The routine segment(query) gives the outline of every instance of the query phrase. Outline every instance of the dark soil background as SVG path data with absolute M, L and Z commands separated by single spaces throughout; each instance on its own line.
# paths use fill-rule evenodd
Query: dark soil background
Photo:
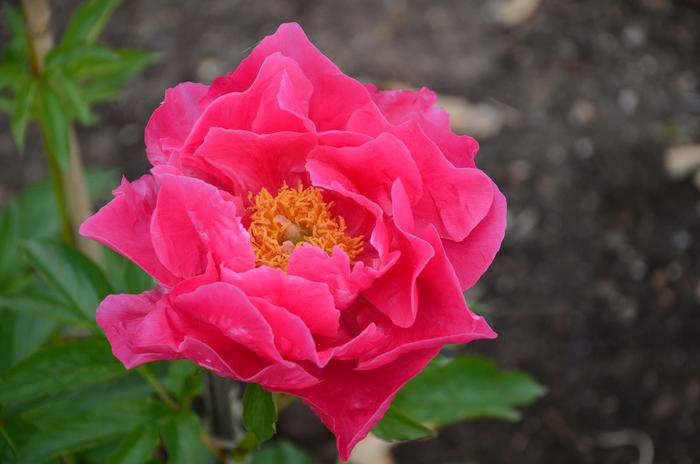
M 78 131 L 87 164 L 113 167 L 132 180 L 147 171 L 142 135 L 147 118 L 163 97 L 164 89 L 184 80 L 205 81 L 234 68 L 254 43 L 284 21 L 298 20 L 316 44 L 348 74 L 379 83 L 395 80 L 426 86 L 486 106 L 491 129 L 483 133 L 478 163 L 501 187 L 509 200 L 509 228 L 502 251 L 478 287 L 471 292 L 501 338 L 469 345 L 468 350 L 487 354 L 501 366 L 527 370 L 549 388 L 549 395 L 525 410 L 524 419 L 516 424 L 480 419 L 444 429 L 436 440 L 395 447 L 396 463 L 634 463 L 639 461 L 639 449 L 653 444 L 656 463 L 700 463 L 700 192 L 690 179 L 671 180 L 664 170 L 664 152 L 672 146 L 700 141 L 700 13 L 697 2 L 664 0 L 544 0 L 532 17 L 509 28 L 494 22 L 495 1 L 191 0 L 125 0 L 102 38 L 111 45 L 156 50 L 162 59 L 129 84 L 120 101 L 100 107 L 101 124 Z M 44 174 L 37 132 L 31 130 L 27 156 L 20 159 L 10 138 L 8 121 L 3 116 L 0 135 L 0 198 Z M 334 452 L 330 436 L 308 415 L 294 407 L 281 422 L 282 432 L 326 460 Z M 76 2 L 55 0 L 54 27 L 60 32 Z

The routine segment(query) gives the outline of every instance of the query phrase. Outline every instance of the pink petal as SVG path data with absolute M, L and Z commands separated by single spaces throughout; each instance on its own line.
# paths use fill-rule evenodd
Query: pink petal
M 199 101 L 206 95 L 209 86 L 189 82 L 185 82 L 166 90 L 165 98 L 161 105 L 154 111 L 146 127 L 145 134 L 146 151 L 150 162 L 154 165 L 167 163 L 173 151 L 180 148 L 197 120 L 200 116 L 203 108 Z
M 284 388 L 280 390 L 300 397 L 313 409 L 327 427 L 335 434 L 339 453 L 341 460 L 347 460 L 354 446 L 363 439 L 383 416 L 401 387 L 424 368 L 427 363 L 438 353 L 438 349 L 418 350 L 403 355 L 394 362 L 370 371 L 355 371 L 353 363 L 336 361 L 330 363 L 322 372 L 321 382 L 314 387 L 298 390 Z
M 406 329 L 390 324 L 382 324 L 390 344 L 384 353 L 373 358 L 360 362 L 359 369 L 374 369 L 396 359 L 403 354 L 414 350 L 438 348 L 449 343 L 464 343 L 483 338 L 495 338 L 495 334 L 482 317 L 474 315 L 467 307 L 458 279 L 444 251 L 439 237 L 434 227 L 428 227 L 425 231 L 423 239 L 432 246 L 436 254 L 428 263 L 418 279 L 417 287 L 419 306 L 414 324 Z
M 335 247 L 331 256 L 319 248 L 309 245 L 296 248 L 290 258 L 287 270 L 288 274 L 302 277 L 310 281 L 327 284 L 335 302 L 335 306 L 342 310 L 350 306 L 360 292 L 366 289 L 371 285 L 375 278 L 374 274 L 362 262 L 358 262 L 352 267 L 348 256 L 342 249 Z
M 331 337 L 338 333 L 340 312 L 334 305 L 333 297 L 325 284 L 310 281 L 300 277 L 286 274 L 279 269 L 262 266 L 242 273 L 236 273 L 226 269 L 222 269 L 222 279 L 238 287 L 249 297 L 260 297 L 277 306 L 283 307 L 303 320 L 312 333 Z
M 291 186 L 296 186 L 298 182 L 306 179 L 305 164 L 307 154 L 315 145 L 315 136 L 310 133 L 288 132 L 278 132 L 271 134 L 256 134 L 252 132 L 218 128 L 210 129 L 203 143 L 197 149 L 191 161 L 196 170 L 205 172 L 215 178 L 221 179 L 218 184 L 227 186 L 230 192 L 246 197 L 249 192 L 258 193 L 263 187 L 274 194 L 284 181 Z
M 386 315 L 392 322 L 400 327 L 409 327 L 414 323 L 419 303 L 416 282 L 418 277 L 434 254 L 433 250 L 430 244 L 413 234 L 414 230 L 413 218 L 407 194 L 400 180 L 396 180 L 392 188 L 393 210 L 393 216 L 395 228 L 394 237 L 395 244 L 393 249 L 398 249 L 401 253 L 396 263 L 369 288 L 362 294 L 380 311 Z
M 123 179 L 121 185 L 113 191 L 115 198 L 83 223 L 80 228 L 81 235 L 99 242 L 132 260 L 163 285 L 174 286 L 180 279 L 172 274 L 159 260 L 150 238 L 150 224 L 158 193 L 158 185 L 155 179 L 150 175 L 146 175 L 131 183 Z
M 211 128 L 215 127 L 268 133 L 283 131 L 312 132 L 316 129 L 313 124 L 306 116 L 308 103 L 312 90 L 311 85 L 302 72 L 296 62 L 276 52 L 266 58 L 259 69 L 259 73 L 251 87 L 242 92 L 228 93 L 219 97 L 209 104 L 196 122 L 184 144 L 183 150 L 187 153 L 193 153 L 204 140 Z
M 169 174 L 157 174 L 160 185 L 160 191 L 151 223 L 151 236 L 155 250 L 162 263 L 174 274 L 183 278 L 194 276 L 205 270 L 209 252 L 217 264 L 223 264 L 237 272 L 254 267 L 255 259 L 247 233 L 240 223 L 235 203 L 224 198 L 216 188 L 197 179 Z
M 310 42 L 299 25 L 295 23 L 287 23 L 281 25 L 275 33 L 261 41 L 235 71 L 226 76 L 217 79 L 212 83 L 209 99 L 231 92 L 241 92 L 250 87 L 267 57 L 278 52 L 298 63 L 304 74 L 312 84 L 314 91 L 309 103 L 309 116 L 319 130 L 343 129 L 349 116 L 354 110 L 370 101 L 369 91 L 362 84 L 344 74 Z
M 377 351 L 381 349 L 387 342 L 387 338 L 383 331 L 374 323 L 371 323 L 364 328 L 362 332 L 345 343 L 325 350 L 319 353 L 319 366 L 323 367 L 333 359 L 338 360 L 352 360 L 360 358 L 363 359 L 370 357 Z
M 319 182 L 324 184 L 328 181 L 317 176 L 324 167 L 330 173 L 325 176 L 330 176 L 347 190 L 361 195 L 380 205 L 387 212 L 391 211 L 391 190 L 393 182 L 400 178 L 410 198 L 418 199 L 422 191 L 419 171 L 408 150 L 397 138 L 389 134 L 381 134 L 375 139 L 358 147 L 339 148 L 328 146 L 320 146 L 310 153 L 307 167 L 314 183 Z
M 465 290 L 472 287 L 489 267 L 499 249 L 505 233 L 506 223 L 506 200 L 502 193 L 496 189 L 493 204 L 489 212 L 462 242 L 457 243 L 449 240 L 443 242 L 447 254 L 459 278 L 461 288 Z
M 474 167 L 474 159 L 478 151 L 479 146 L 477 141 L 471 137 L 465 135 L 461 136 L 456 135 L 451 131 L 448 113 L 444 110 L 433 106 L 437 98 L 435 93 L 423 87 L 420 91 L 397 90 L 383 91 L 374 91 L 372 98 L 386 118 L 394 125 L 398 125 L 404 122 L 412 120 L 418 122 L 421 127 L 438 146 L 452 164 L 458 167 Z

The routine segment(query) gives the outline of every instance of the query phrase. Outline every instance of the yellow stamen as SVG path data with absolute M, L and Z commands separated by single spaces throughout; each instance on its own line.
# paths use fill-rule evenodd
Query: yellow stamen
M 296 247 L 307 243 L 320 248 L 331 255 L 333 247 L 337 246 L 346 252 L 352 261 L 363 251 L 363 236 L 351 237 L 345 232 L 347 228 L 343 217 L 336 217 L 331 213 L 332 203 L 326 203 L 322 196 L 322 189 L 313 187 L 304 188 L 300 183 L 297 188 L 289 188 L 285 182 L 274 197 L 265 187 L 257 195 L 249 194 L 252 205 L 250 209 L 250 225 L 248 229 L 258 265 L 265 265 L 286 270 L 289 257 Z

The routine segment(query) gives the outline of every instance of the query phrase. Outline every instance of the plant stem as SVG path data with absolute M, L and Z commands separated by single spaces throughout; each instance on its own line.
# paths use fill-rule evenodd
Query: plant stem
M 82 163 L 73 125 L 69 124 L 69 138 L 70 154 L 69 169 L 65 176 L 51 148 L 47 142 L 46 129 L 42 127 L 43 140 L 60 218 L 62 237 L 66 243 L 73 245 L 77 244 L 78 248 L 95 261 L 102 261 L 97 244 L 81 237 L 77 233 L 77 226 L 92 214 L 92 208 L 86 184 Z M 27 33 L 27 40 L 29 47 L 30 63 L 33 74 L 39 78 L 43 72 L 45 55 L 53 48 L 54 42 L 50 27 L 51 13 L 51 8 L 48 0 L 22 0 L 22 10 Z
M 181 406 L 174 400 L 162 385 L 159 381 L 150 371 L 146 366 L 141 366 L 136 369 L 148 383 L 152 386 L 156 393 L 163 401 L 167 406 L 176 411 L 180 410 Z

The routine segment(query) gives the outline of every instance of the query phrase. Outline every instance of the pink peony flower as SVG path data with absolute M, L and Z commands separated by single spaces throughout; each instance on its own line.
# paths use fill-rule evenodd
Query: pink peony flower
M 137 263 L 159 283 L 155 289 L 140 295 L 111 295 L 100 304 L 96 319 L 109 338 L 115 355 L 129 368 L 155 360 L 187 358 L 218 374 L 303 398 L 336 436 L 340 457 L 346 460 L 352 449 L 381 418 L 399 389 L 428 363 L 444 345 L 496 337 L 483 318 L 470 312 L 462 295 L 490 266 L 504 235 L 506 202 L 493 181 L 473 165 L 478 146 L 474 139 L 451 133 L 448 113 L 433 106 L 436 95 L 430 91 L 380 91 L 346 76 L 310 43 L 298 24 L 285 24 L 259 44 L 234 72 L 216 79 L 210 86 L 186 82 L 168 90 L 161 106 L 153 114 L 144 133 L 148 156 L 153 166 L 151 173 L 131 183 L 124 181 L 114 192 L 115 198 L 81 226 L 81 233 L 106 245 Z

